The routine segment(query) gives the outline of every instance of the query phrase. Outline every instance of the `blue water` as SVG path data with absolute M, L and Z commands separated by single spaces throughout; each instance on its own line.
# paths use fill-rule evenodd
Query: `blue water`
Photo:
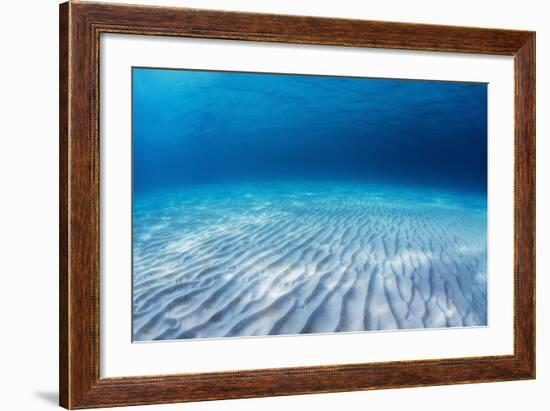
M 138 194 L 163 187 L 200 184 L 209 182 L 305 178 L 310 179 L 352 179 L 362 181 L 414 184 L 486 193 L 487 180 L 487 84 L 313 76 L 145 69 L 135 68 L 133 72 L 134 190 Z
M 134 341 L 400 329 L 487 325 L 487 84 L 473 83 L 133 68 L 133 335 Z

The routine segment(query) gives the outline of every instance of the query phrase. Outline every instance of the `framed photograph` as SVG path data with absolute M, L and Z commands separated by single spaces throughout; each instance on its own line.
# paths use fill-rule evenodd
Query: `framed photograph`
M 60 5 L 60 405 L 69 409 L 528 379 L 535 378 L 535 32 L 214 11 L 194 9 L 70 2 Z

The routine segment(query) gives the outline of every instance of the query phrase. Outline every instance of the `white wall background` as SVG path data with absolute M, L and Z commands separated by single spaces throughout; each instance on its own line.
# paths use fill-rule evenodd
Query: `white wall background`
M 55 409 L 57 402 L 57 300 L 58 150 L 57 138 L 58 116 L 58 63 L 57 0 L 9 1 L 2 5 L 0 84 L 0 336 L 0 377 L 1 385 L 0 408 L 8 410 L 32 410 Z M 550 303 L 550 279 L 547 274 L 550 269 L 550 217 L 543 211 L 550 208 L 550 185 L 545 180 L 550 174 L 550 142 L 546 137 L 550 132 L 550 85 L 550 11 L 545 0 L 499 1 L 463 0 L 459 2 L 390 0 L 382 2 L 291 0 L 188 0 L 134 1 L 134 3 L 166 4 L 219 9 L 430 23 L 537 30 L 538 179 L 537 252 L 538 256 L 537 311 L 538 379 L 531 381 L 347 393 L 157 406 L 142 409 L 175 410 L 224 410 L 335 409 L 358 410 L 400 409 L 447 410 L 482 409 L 516 410 L 523 408 L 533 410 L 547 409 L 547 393 L 550 388 Z

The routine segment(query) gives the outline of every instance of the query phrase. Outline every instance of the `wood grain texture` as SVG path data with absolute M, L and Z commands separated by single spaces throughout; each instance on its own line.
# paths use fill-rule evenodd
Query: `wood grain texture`
M 68 155 L 67 151 L 68 145 L 68 109 L 69 105 L 68 86 L 68 73 L 69 69 L 68 62 L 68 3 L 60 5 L 59 26 L 59 99 L 60 103 L 59 112 L 59 215 L 59 303 L 60 307 L 59 316 L 59 338 L 60 342 L 59 363 L 59 398 L 61 404 L 69 404 L 67 388 L 69 384 L 68 339 L 68 308 L 69 304 L 68 269 L 68 183 Z
M 534 32 L 305 17 L 223 12 L 190 9 L 86 3 L 74 1 L 60 5 L 60 404 L 67 408 L 82 408 L 282 395 L 527 379 L 535 377 L 535 36 Z M 99 60 L 100 34 L 106 32 L 183 37 L 191 37 L 415 50 L 494 54 L 514 56 L 516 90 L 515 113 L 516 146 L 515 191 L 515 276 L 514 355 L 505 356 L 292 368 L 146 377 L 100 378 L 99 367 L 99 142 Z
M 535 106 L 535 33 L 525 42 L 515 55 L 516 98 L 515 105 L 516 151 L 515 190 L 515 224 L 516 228 L 515 241 L 515 291 L 515 333 L 517 350 L 516 354 L 526 366 L 531 368 L 535 375 L 535 285 L 536 281 L 535 252 L 536 213 L 535 172 L 536 168 L 535 159 Z

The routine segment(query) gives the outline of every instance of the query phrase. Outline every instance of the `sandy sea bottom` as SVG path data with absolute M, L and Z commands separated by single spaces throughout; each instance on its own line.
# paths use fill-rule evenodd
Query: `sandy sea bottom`
M 327 184 L 210 185 L 192 189 L 182 188 L 155 194 L 135 195 L 133 216 L 133 341 L 383 330 L 475 326 L 487 325 L 487 210 L 485 197 L 466 193 L 453 194 L 429 190 L 325 183 Z

